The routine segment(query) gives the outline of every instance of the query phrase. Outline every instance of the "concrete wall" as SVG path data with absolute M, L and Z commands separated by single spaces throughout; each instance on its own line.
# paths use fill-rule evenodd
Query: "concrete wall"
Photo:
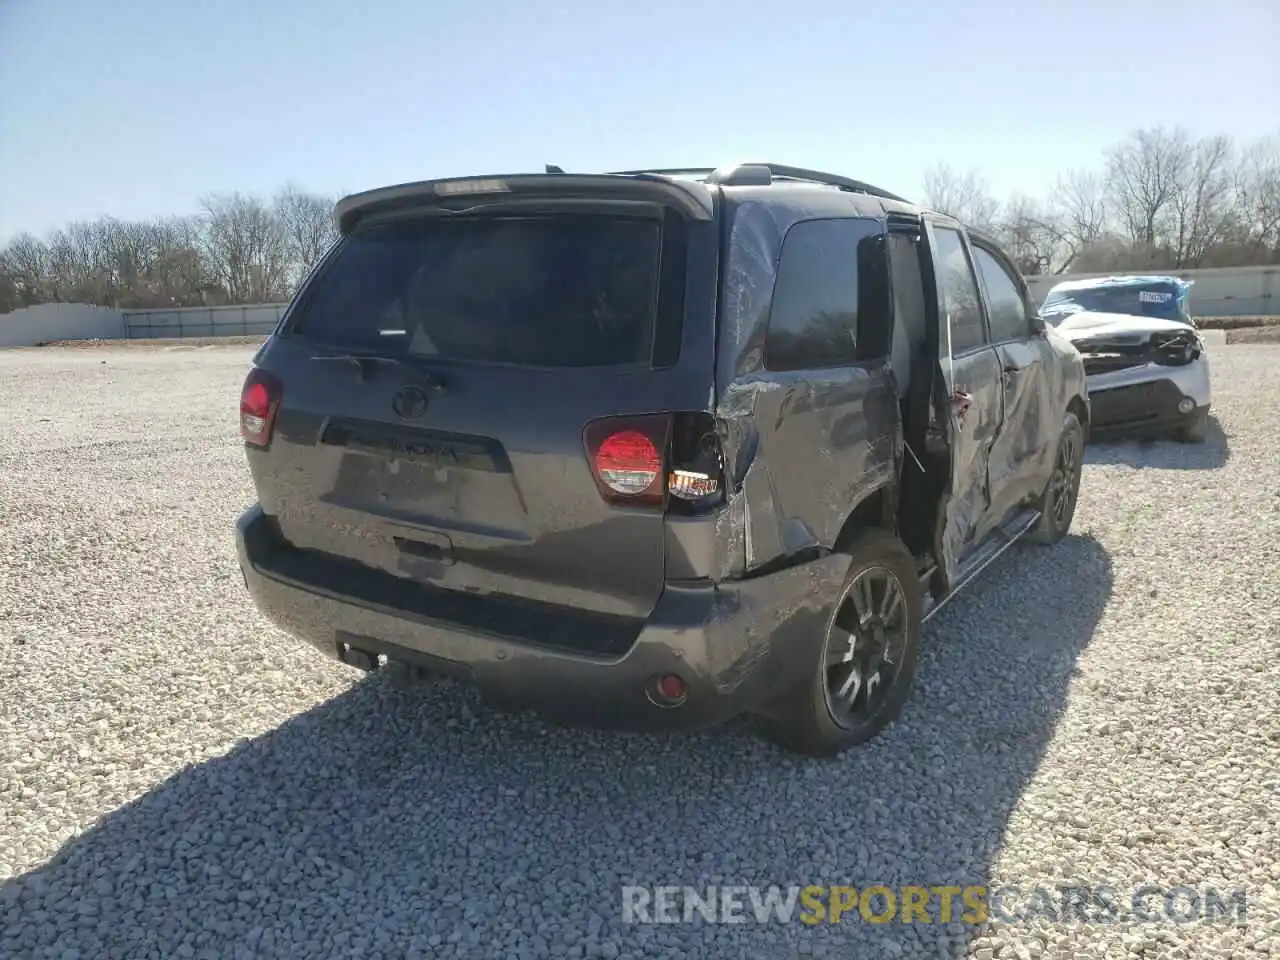
M 147 339 L 259 335 L 264 337 L 273 332 L 287 304 L 274 304 L 137 310 L 125 311 L 123 315 L 127 337 L 133 339 Z
M 1172 272 L 1178 277 L 1194 281 L 1190 294 L 1190 311 L 1193 316 L 1267 316 L 1280 315 L 1280 266 L 1256 266 Z M 1054 276 L 1026 277 L 1031 294 L 1041 303 L 1051 287 L 1060 282 L 1113 275 L 1105 273 L 1082 273 Z M 1152 270 L 1119 275 L 1159 274 L 1164 272 Z
M 117 339 L 125 335 L 124 319 L 120 311 L 91 305 L 68 303 L 48 303 L 25 308 L 6 314 L 0 314 L 0 347 L 31 346 L 56 340 Z

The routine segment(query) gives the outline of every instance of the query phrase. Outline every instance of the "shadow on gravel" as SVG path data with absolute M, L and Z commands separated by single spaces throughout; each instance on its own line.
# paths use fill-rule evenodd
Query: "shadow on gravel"
M 1085 463 L 1097 465 L 1126 465 L 1137 469 L 1212 470 L 1223 468 L 1229 461 L 1231 452 L 1228 437 L 1217 417 L 1210 413 L 1207 438 L 1201 443 L 1185 443 L 1163 436 L 1140 430 L 1098 432 L 1086 448 Z
M 662 738 L 566 730 L 482 709 L 469 692 L 447 684 L 401 694 L 376 677 L 216 759 L 186 769 L 68 843 L 49 863 L 0 887 L 0 954 L 7 956 L 287 956 L 477 956 L 794 957 L 800 945 L 817 956 L 950 956 L 963 951 L 974 930 L 957 924 L 870 925 L 851 913 L 841 924 L 623 925 L 622 884 L 966 885 L 986 882 L 1012 810 L 1039 766 L 1066 704 L 1078 654 L 1089 644 L 1112 589 L 1111 561 L 1097 540 L 1072 535 L 1052 549 L 1019 546 L 928 627 L 916 689 L 900 722 L 868 747 L 827 763 L 792 758 L 761 742 L 744 723 L 706 734 Z

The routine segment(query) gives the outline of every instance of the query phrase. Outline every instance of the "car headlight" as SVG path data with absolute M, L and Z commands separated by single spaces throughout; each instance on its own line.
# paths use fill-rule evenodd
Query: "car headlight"
M 1198 335 L 1189 330 L 1163 339 L 1159 336 L 1153 337 L 1151 347 L 1152 358 L 1158 364 L 1179 366 L 1192 363 L 1201 355 L 1204 345 Z

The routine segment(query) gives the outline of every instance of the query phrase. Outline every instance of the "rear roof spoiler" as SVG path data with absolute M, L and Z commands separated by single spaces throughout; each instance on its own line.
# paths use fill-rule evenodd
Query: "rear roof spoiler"
M 436 206 L 444 201 L 469 198 L 479 203 L 501 202 L 506 197 L 552 196 L 562 198 L 606 198 L 641 201 L 659 201 L 676 208 L 687 217 L 697 220 L 711 220 L 714 208 L 711 194 L 706 186 L 695 181 L 683 181 L 647 172 L 631 174 L 571 174 L 551 173 L 453 178 L 406 183 L 376 189 L 347 196 L 335 204 L 334 215 L 339 231 L 347 235 L 360 220 L 370 215 L 418 207 Z

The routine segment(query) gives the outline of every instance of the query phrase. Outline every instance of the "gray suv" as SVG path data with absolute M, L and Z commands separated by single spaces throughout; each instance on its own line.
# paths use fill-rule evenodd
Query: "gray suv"
M 283 629 L 356 668 L 462 676 L 494 702 L 588 725 L 654 730 L 701 726 L 750 712 L 779 743 L 802 752 L 827 756 L 872 737 L 902 709 L 917 664 L 922 624 L 1008 546 L 1023 537 L 1050 544 L 1066 534 L 1074 513 L 1090 410 L 1079 353 L 1040 320 L 1018 271 L 992 240 L 859 180 L 767 163 L 720 168 L 460 178 L 392 186 L 343 199 L 335 212 L 342 237 L 308 279 L 256 357 L 242 389 L 239 423 L 259 501 L 237 521 L 238 552 L 248 588 L 261 611 Z

